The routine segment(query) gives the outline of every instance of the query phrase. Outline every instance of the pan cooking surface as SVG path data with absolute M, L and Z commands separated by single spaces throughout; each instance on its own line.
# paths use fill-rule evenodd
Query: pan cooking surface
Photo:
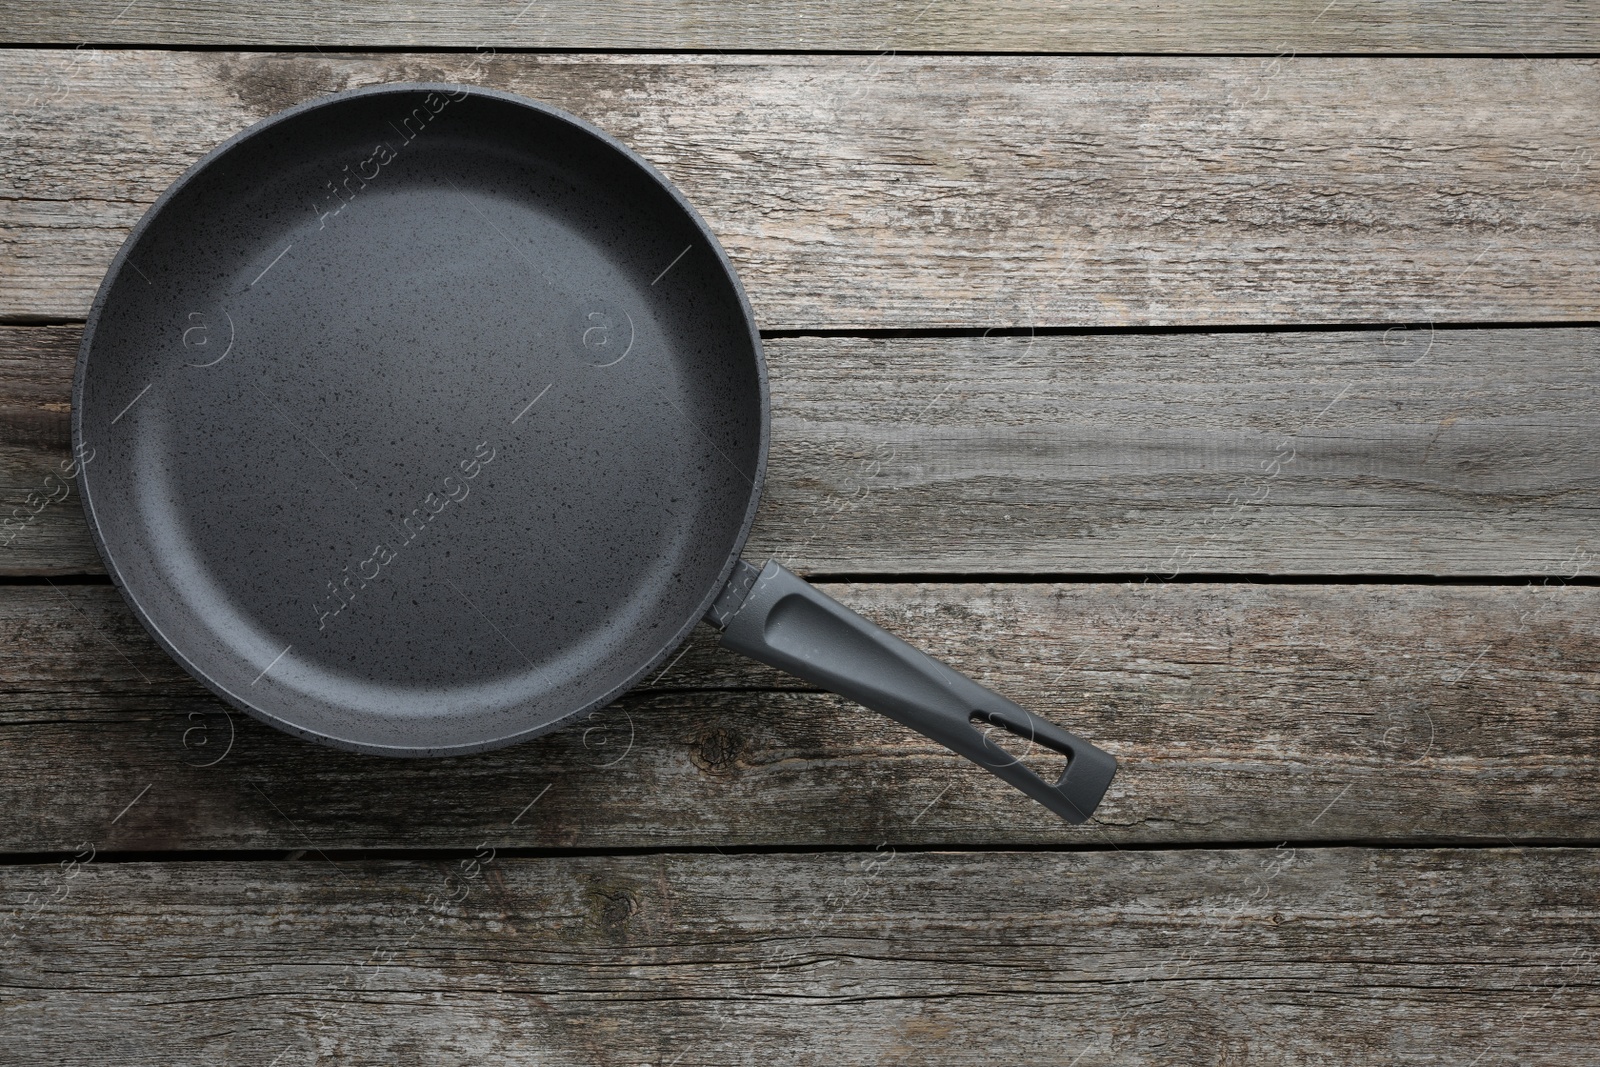
M 233 703 L 304 736 L 366 751 L 432 755 L 485 749 L 533 735 L 618 695 L 683 639 L 716 592 L 749 527 L 765 458 L 765 387 L 758 338 L 730 266 L 693 209 L 617 142 L 567 117 L 510 96 L 448 87 L 407 86 L 346 94 L 288 112 L 231 141 L 169 191 L 134 232 L 101 289 L 83 345 L 74 418 L 85 506 L 112 573 L 144 623 L 190 671 Z

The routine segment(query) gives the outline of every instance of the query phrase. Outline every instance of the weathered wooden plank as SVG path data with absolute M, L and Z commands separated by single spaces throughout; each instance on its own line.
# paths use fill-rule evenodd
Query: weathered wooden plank
M 68 461 L 71 451 L 71 382 L 81 326 L 24 328 L 0 327 L 0 574 L 47 574 L 103 573 L 103 567 L 88 532 Z
M 1594 60 L 1259 58 L 737 56 L 199 53 L 14 49 L 0 51 L 0 79 L 16 102 L 0 157 L 0 317 L 81 317 L 116 246 L 156 194 L 209 147 L 275 109 L 332 90 L 395 79 L 469 80 L 542 98 L 599 123 L 655 161 L 702 210 L 738 265 L 765 328 L 1409 322 L 1590 321 L 1600 317 L 1595 146 L 1600 139 L 1600 80 Z
M 50 1048 L 52 1061 L 90 1065 L 162 1062 L 296 1064 L 323 1062 L 568 1064 L 886 1064 L 1502 1063 L 1563 1065 L 1590 1061 L 1600 1029 L 1595 936 L 1600 860 L 1592 849 L 1375 850 L 1351 849 L 1055 853 L 602 856 L 518 859 L 491 854 L 500 837 L 489 828 L 479 860 L 250 863 L 163 864 L 91 863 L 0 868 L 0 914 L 12 915 L 1 1015 L 11 1048 Z
M 5 587 L 0 602 L 0 810 L 0 850 L 58 850 L 93 833 L 107 850 L 467 847 L 498 826 L 508 846 L 580 846 L 1069 843 L 1079 844 L 1378 839 L 1401 842 L 1593 841 L 1600 822 L 1600 643 L 1600 588 L 1567 586 L 1039 585 L 828 585 L 830 592 L 1002 693 L 1093 739 L 1121 759 L 1121 771 L 1092 824 L 1069 828 L 975 767 L 885 719 L 717 650 L 704 629 L 666 673 L 597 718 L 524 745 L 475 757 L 435 761 L 388 760 L 323 750 L 234 714 L 230 719 L 147 638 L 109 587 Z M 102 815 L 149 787 L 138 806 L 105 830 Z M 538 797 L 513 830 L 505 824 Z
M 810 339 L 773 344 L 774 441 L 764 516 L 754 547 L 827 572 L 1131 572 L 1541 574 L 1589 572 L 1600 543 L 1593 521 L 1600 490 L 1600 331 L 1431 331 L 1382 333 L 1052 337 L 890 341 Z
M 331 3 L 294 0 L 245 11 L 219 0 L 169 0 L 131 5 L 119 0 L 41 5 L 11 0 L 0 4 L 0 41 L 11 43 L 69 43 L 307 47 L 439 47 L 740 50 L 1081 52 L 1398 52 L 1496 52 L 1510 54 L 1595 51 L 1600 45 L 1600 19 L 1591 5 L 1561 0 L 1514 4 L 1496 0 L 1445 3 L 1440 0 L 1356 0 L 1329 6 L 1319 0 L 1212 0 L 1175 7 L 1150 0 L 1128 2 L 1019 0 L 980 6 L 953 0 L 894 0 L 865 5 L 828 0 L 776 0 L 735 5 L 704 0 L 627 0 L 598 7 L 569 0 L 540 0 L 536 4 L 377 0 Z
M 1592 518 L 1600 504 L 1600 331 L 1589 329 L 1430 331 L 912 339 L 782 338 L 768 341 L 774 412 L 771 464 L 751 555 L 777 555 L 799 570 L 829 573 L 1288 573 L 1592 575 L 1600 544 Z M 18 527 L 0 552 L 0 574 L 100 573 L 77 501 L 50 478 L 68 458 L 70 382 L 77 327 L 0 327 L 0 500 Z

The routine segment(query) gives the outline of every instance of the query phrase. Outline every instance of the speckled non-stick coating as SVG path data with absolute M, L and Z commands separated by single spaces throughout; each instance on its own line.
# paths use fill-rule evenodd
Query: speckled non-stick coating
M 702 220 L 664 177 L 614 139 L 569 115 L 518 97 L 460 86 L 404 84 L 336 94 L 281 113 L 238 135 L 193 167 L 150 209 L 114 261 L 93 307 L 78 363 L 73 424 L 84 508 L 110 572 L 143 623 L 189 672 L 233 704 L 296 735 L 346 748 L 399 756 L 476 752 L 531 737 L 615 699 L 676 648 L 705 611 L 737 558 L 755 511 L 767 445 L 766 376 L 753 316 L 729 261 Z

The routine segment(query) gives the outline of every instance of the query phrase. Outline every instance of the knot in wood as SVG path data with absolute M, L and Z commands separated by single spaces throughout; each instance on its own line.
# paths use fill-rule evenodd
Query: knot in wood
M 703 772 L 709 775 L 724 776 L 738 773 L 742 756 L 746 748 L 746 739 L 740 735 L 723 728 L 714 728 L 701 734 L 689 747 L 689 755 L 693 763 Z

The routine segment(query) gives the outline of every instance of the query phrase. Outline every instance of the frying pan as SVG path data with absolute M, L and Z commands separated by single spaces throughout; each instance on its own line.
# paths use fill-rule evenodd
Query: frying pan
M 721 644 L 862 703 L 972 759 L 1072 823 L 1089 817 L 1116 771 L 1113 758 L 889 635 L 772 561 L 759 568 L 739 558 L 757 507 L 770 430 L 766 371 L 753 313 L 729 260 L 703 219 L 665 177 L 615 138 L 562 111 L 510 94 L 448 84 L 392 84 L 339 93 L 280 112 L 231 138 L 188 170 L 153 204 L 115 257 L 92 306 L 76 369 L 72 428 L 75 464 L 87 520 L 110 574 L 141 623 L 186 671 L 229 703 L 282 730 L 337 748 L 395 756 L 459 756 L 530 739 L 611 703 L 669 655 L 702 619 L 721 631 Z M 1060 779 L 1044 780 L 990 735 L 998 728 L 1067 757 Z

